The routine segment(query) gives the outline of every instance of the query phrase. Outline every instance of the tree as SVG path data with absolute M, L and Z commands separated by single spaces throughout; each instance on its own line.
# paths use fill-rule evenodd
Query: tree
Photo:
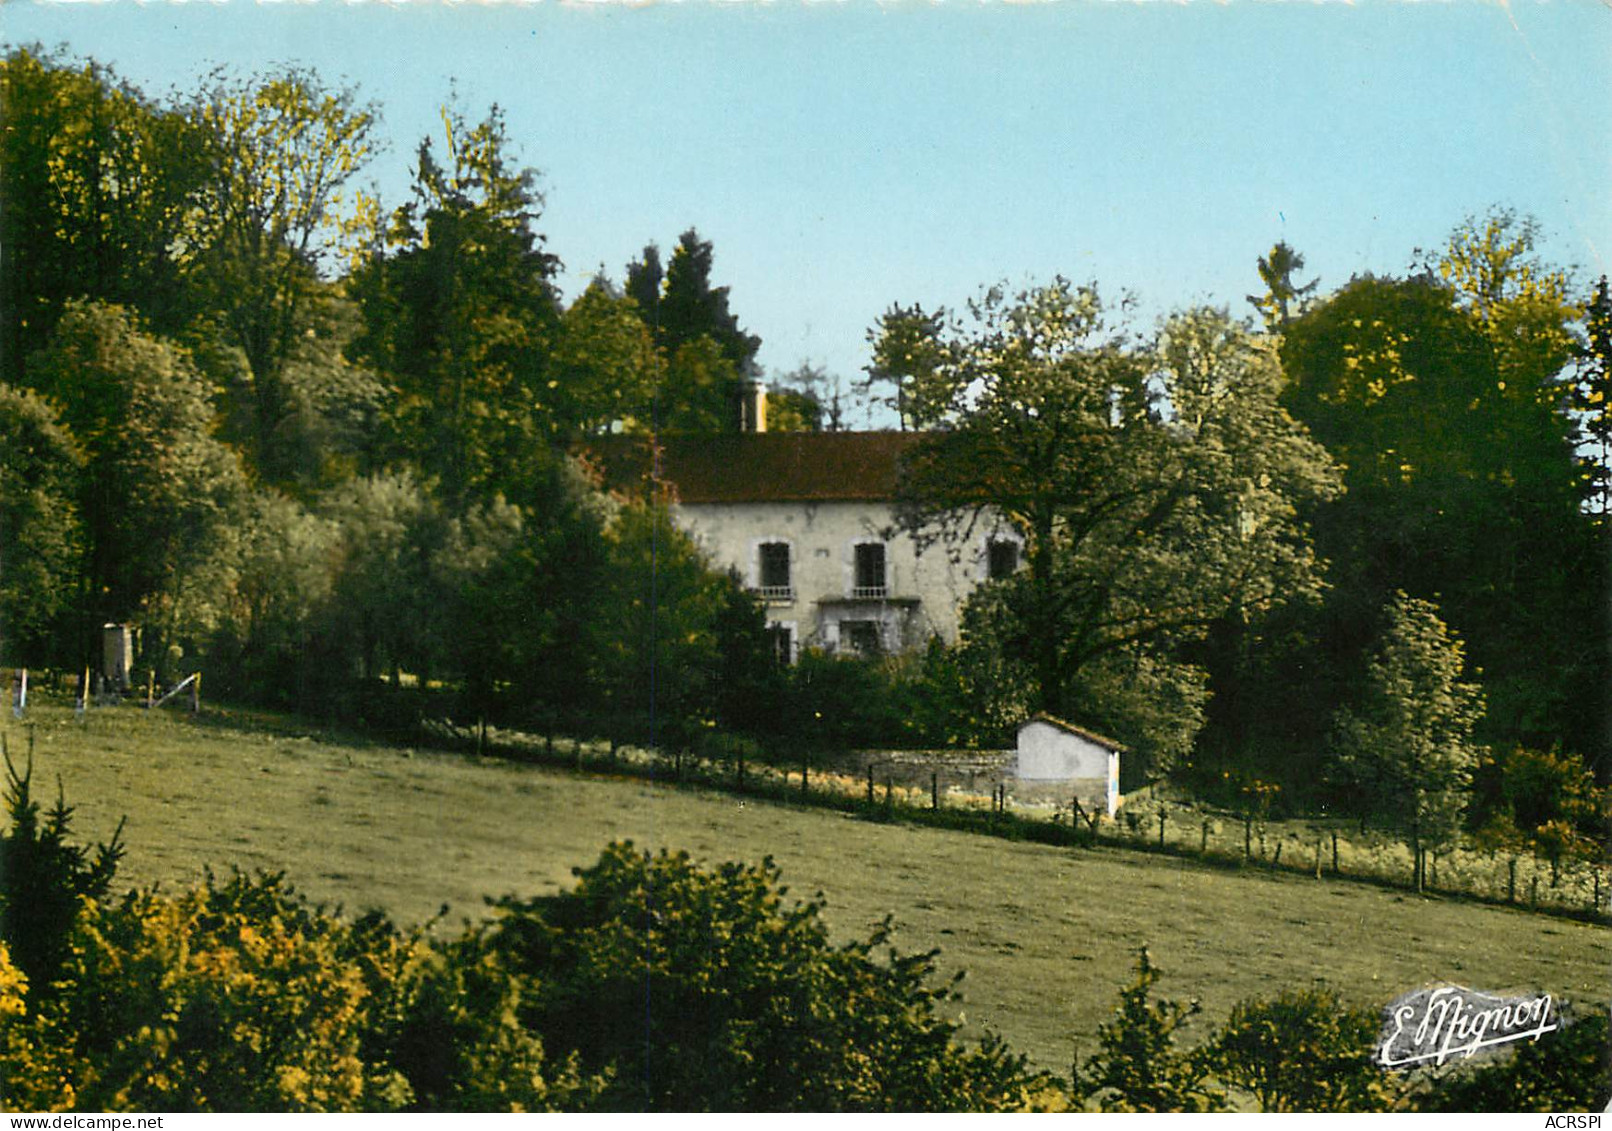
M 121 307 L 70 302 L 58 324 L 50 346 L 35 357 L 31 370 L 40 388 L 64 406 L 65 422 L 87 453 L 80 506 L 88 545 L 86 629 L 106 621 L 137 621 L 152 631 L 146 647 L 164 649 L 182 617 L 180 596 L 185 575 L 215 555 L 220 540 L 239 518 L 247 487 L 237 455 L 214 435 L 213 391 L 184 350 L 143 330 L 132 314 Z
M 1284 241 L 1278 241 L 1267 255 L 1259 258 L 1257 264 L 1258 273 L 1266 286 L 1265 295 L 1249 295 L 1248 300 L 1263 316 L 1267 329 L 1277 331 L 1283 329 L 1294 316 L 1303 312 L 1304 304 L 1319 283 L 1317 279 L 1300 286 L 1294 277 L 1304 269 L 1305 258 Z
M 1276 402 L 1281 379 L 1272 353 L 1217 311 L 1188 312 L 1171 319 L 1157 345 L 1144 348 L 1108 328 L 1096 290 L 1060 282 L 1009 299 L 995 290 L 972 308 L 973 328 L 954 326 L 913 346 L 931 360 L 913 373 L 907 396 L 915 418 L 942 424 L 914 449 L 905 466 L 898 514 L 922 547 L 954 551 L 982 523 L 1005 522 L 1025 534 L 1027 567 L 999 589 L 992 636 L 1005 655 L 1019 657 L 1033 689 L 1035 709 L 1071 714 L 1085 669 L 1107 656 L 1142 651 L 1163 659 L 1233 609 L 1250 616 L 1315 591 L 1319 573 L 1297 506 L 1336 492 L 1336 473 L 1327 455 Z
M 652 336 L 641 317 L 634 299 L 614 293 L 606 281 L 596 278 L 561 317 L 559 336 L 549 361 L 552 371 L 555 428 L 563 435 L 600 432 L 617 425 L 626 430 L 645 430 L 652 419 L 652 402 L 661 377 L 661 364 Z
M 493 944 L 513 970 L 532 976 L 535 993 L 520 1015 L 554 1056 L 574 1052 L 584 1073 L 609 1076 L 601 1107 L 637 1111 L 977 1111 L 1023 1109 L 1042 1080 L 992 1037 L 970 1050 L 955 1044 L 956 1026 L 937 1016 L 936 1007 L 952 995 L 947 987 L 933 987 L 934 954 L 875 956 L 886 948 L 888 923 L 866 939 L 832 946 L 817 902 L 788 904 L 771 860 L 754 867 L 730 863 L 706 871 L 682 853 L 641 854 L 629 844 L 612 844 L 566 893 L 525 901 L 501 900 Z
M 873 351 L 873 360 L 866 370 L 867 377 L 857 385 L 857 391 L 874 403 L 895 410 L 900 430 L 926 427 L 932 422 L 915 413 L 915 406 L 909 402 L 909 387 L 914 382 L 927 384 L 944 361 L 939 346 L 946 322 L 945 311 L 929 313 L 917 304 L 907 307 L 896 304 L 884 313 L 867 336 Z M 890 386 L 890 393 L 881 399 L 874 392 L 884 383 Z
M 552 279 L 558 265 L 535 228 L 542 207 L 534 170 L 511 167 L 507 127 L 498 107 L 473 127 L 456 110 L 444 109 L 446 161 L 439 161 L 430 138 L 419 145 L 413 201 L 394 211 L 385 238 L 392 251 L 376 250 L 356 273 L 353 290 L 364 312 L 365 328 L 350 352 L 395 383 L 399 392 L 392 423 L 394 455 L 417 460 L 425 473 L 439 481 L 444 499 L 454 508 L 471 499 L 487 500 L 499 492 L 514 498 L 514 486 L 554 431 L 548 355 L 558 334 L 559 310 Z
M 1459 835 L 1466 796 L 1481 752 L 1471 735 L 1485 708 L 1480 688 L 1461 679 L 1465 663 L 1463 643 L 1442 623 L 1433 605 L 1398 592 L 1388 609 L 1379 645 L 1369 665 L 1361 704 L 1338 714 L 1335 744 L 1338 771 L 1371 815 L 1403 833 L 1412 852 L 1414 882 L 1418 892 L 1424 887 L 1426 851 L 1450 846 Z
M 81 525 L 76 501 L 85 455 L 48 401 L 29 390 L 0 384 L 0 634 L 0 660 L 13 663 L 41 662 L 50 624 L 67 609 L 80 588 Z
M 192 247 L 207 167 L 203 134 L 183 113 L 156 105 L 99 63 L 78 63 L 36 47 L 13 48 L 0 61 L 0 198 L 6 202 L 0 213 L 0 380 L 25 385 L 28 357 L 46 345 L 67 302 L 85 298 L 138 307 L 161 331 L 173 333 L 186 314 L 184 249 Z
M 1612 521 L 1612 295 L 1609 291 L 1607 278 L 1603 274 L 1586 309 L 1586 341 L 1580 349 L 1571 405 L 1580 416 L 1584 439 L 1578 457 L 1583 492 L 1588 510 L 1604 530 Z
M 658 247 L 651 243 L 627 269 L 627 294 L 637 302 L 667 365 L 657 399 L 656 427 L 687 432 L 734 431 L 739 424 L 739 401 L 743 382 L 757 376 L 756 357 L 761 339 L 744 331 L 729 308 L 729 287 L 712 287 L 713 245 L 691 228 L 682 234 L 663 275 Z
M 1323 618 L 1303 627 L 1314 638 L 1308 699 L 1341 705 L 1369 642 L 1368 625 L 1396 589 L 1439 602 L 1445 616 L 1459 628 L 1484 679 L 1489 705 L 1482 733 L 1495 742 L 1545 746 L 1562 739 L 1572 750 L 1593 755 L 1603 750 L 1611 657 L 1604 641 L 1582 631 L 1604 617 L 1608 561 L 1581 506 L 1580 471 L 1573 462 L 1576 424 L 1564 410 L 1569 323 L 1576 317 L 1557 275 L 1498 225 L 1457 232 L 1444 258 L 1452 284 L 1439 281 L 1439 263 L 1417 278 L 1358 278 L 1286 327 L 1280 354 L 1290 379 L 1282 401 L 1346 467 L 1344 496 L 1311 512 L 1319 551 L 1332 562 L 1332 589 Z
M 285 444 L 300 405 L 285 372 L 330 291 L 321 274 L 333 259 L 345 253 L 373 213 L 373 203 L 350 189 L 374 151 L 375 110 L 358 102 L 354 89 L 330 89 L 313 72 L 292 68 L 261 79 L 241 81 L 218 76 L 194 103 L 190 117 L 205 134 L 211 175 L 202 198 L 201 225 L 188 238 L 193 248 L 187 266 L 199 283 L 198 313 L 205 322 L 215 321 L 224 340 L 240 350 L 246 366 L 229 391 L 238 418 L 233 422 L 253 466 L 271 483 L 290 481 L 296 466 Z

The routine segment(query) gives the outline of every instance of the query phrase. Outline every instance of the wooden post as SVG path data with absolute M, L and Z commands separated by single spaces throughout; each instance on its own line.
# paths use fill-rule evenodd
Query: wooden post
M 866 776 L 866 784 L 867 804 L 871 807 L 875 801 L 874 767 L 872 761 L 867 765 Z
M 940 797 L 938 787 L 938 772 L 932 772 L 931 777 L 931 795 L 932 809 L 938 811 L 940 807 Z
M 1251 816 L 1245 816 L 1245 861 L 1251 859 L 1252 851 L 1252 820 Z
M 892 811 L 893 803 L 893 789 L 891 781 L 887 776 L 885 784 L 884 806 L 886 817 L 889 817 Z
M 90 668 L 86 666 L 81 677 L 77 699 L 75 705 L 75 714 L 81 718 L 89 707 L 90 689 Z
M 1530 893 L 1530 906 L 1537 908 L 1538 904 L 1538 875 L 1536 869 L 1535 873 L 1531 876 Z
M 1284 842 L 1278 839 L 1272 860 L 1271 867 L 1274 869 L 1278 867 Z
M 1513 856 L 1508 862 L 1508 876 L 1507 903 L 1514 903 L 1516 890 L 1516 873 L 1517 859 Z
M 1331 830 L 1331 843 L 1332 871 L 1335 876 L 1340 874 L 1338 846 L 1338 835 L 1336 830 Z
M 804 797 L 809 794 L 809 758 L 803 758 L 801 785 L 801 792 Z
M 1210 823 L 1209 818 L 1204 818 L 1201 823 L 1200 855 L 1207 855 L 1207 843 L 1209 835 Z
M 1594 892 L 1591 906 L 1592 914 L 1598 916 L 1600 912 L 1601 896 L 1600 873 L 1599 867 L 1592 864 L 1591 868 L 1594 885 Z
M 154 704 L 155 676 L 154 669 L 148 669 L 148 680 L 146 702 L 147 709 L 151 709 Z
M 1323 843 L 1322 837 L 1318 836 L 1316 841 L 1315 874 L 1315 878 L 1319 880 L 1322 878 L 1322 865 Z
M 737 758 L 737 790 L 742 793 L 745 788 L 745 768 L 744 749 L 740 747 Z

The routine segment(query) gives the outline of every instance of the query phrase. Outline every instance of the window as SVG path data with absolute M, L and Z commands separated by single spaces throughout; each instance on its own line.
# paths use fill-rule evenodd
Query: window
M 852 596 L 856 598 L 884 598 L 887 594 L 885 547 L 882 543 L 863 543 L 855 546 L 855 576 Z
M 759 594 L 763 599 L 776 600 L 793 600 L 793 590 L 790 571 L 790 547 L 786 542 L 762 543 L 759 548 Z
M 842 646 L 857 654 L 864 656 L 876 656 L 882 653 L 882 644 L 878 621 L 843 621 L 840 626 Z
M 793 633 L 790 626 L 782 625 L 772 625 L 768 627 L 767 632 L 774 659 L 781 666 L 789 666 L 793 660 Z
M 1019 563 L 1019 545 L 1011 540 L 993 538 L 987 542 L 988 574 L 989 580 L 999 580 L 1007 578 L 1017 571 Z

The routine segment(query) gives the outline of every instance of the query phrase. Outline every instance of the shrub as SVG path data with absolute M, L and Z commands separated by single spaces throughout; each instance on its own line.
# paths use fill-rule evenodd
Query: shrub
M 1381 1022 L 1373 1010 L 1348 1008 L 1333 994 L 1318 990 L 1283 992 L 1276 999 L 1239 1002 L 1224 1027 L 1201 1052 L 1204 1064 L 1222 1081 L 1252 1094 L 1264 1112 L 1338 1112 L 1379 1110 L 1388 1101 L 1389 1079 L 1372 1059 Z
M 1099 1027 L 1099 1050 L 1076 1072 L 1072 1092 L 1108 1112 L 1203 1112 L 1223 1109 L 1225 1097 L 1206 1083 L 1206 1065 L 1177 1047 L 1176 1035 L 1187 1020 L 1201 1011 L 1197 1000 L 1184 1004 L 1168 999 L 1150 1000 L 1153 985 L 1161 978 L 1145 947 L 1139 948 L 1135 980 L 1122 993 L 1113 1020 Z
M 954 1043 L 956 1026 L 935 1014 L 953 990 L 932 985 L 933 954 L 873 956 L 887 945 L 888 924 L 864 941 L 832 947 L 815 901 L 786 906 L 776 867 L 724 864 L 711 873 L 695 866 L 685 854 L 640 855 L 628 844 L 613 844 L 593 867 L 579 871 L 574 891 L 526 902 L 503 901 L 494 944 L 538 988 L 521 1015 L 555 1049 L 575 1053 L 584 1071 L 612 1074 L 599 1105 L 626 1110 L 1000 1110 L 1024 1107 L 1044 1081 L 993 1037 L 968 1050 Z
M 1429 1112 L 1471 1112 L 1494 1111 L 1516 1112 L 1603 1111 L 1612 1100 L 1612 1042 L 1605 1005 L 1598 1005 L 1596 1013 L 1576 1020 L 1561 1031 L 1534 1041 L 1517 1043 L 1506 1059 L 1427 1079 L 1408 1097 L 1409 1108 Z
M 5 803 L 10 830 L 0 835 L 0 940 L 8 945 L 12 959 L 36 998 L 47 993 L 66 955 L 67 941 L 83 900 L 97 900 L 106 894 L 123 853 L 120 824 L 111 841 L 92 851 L 69 840 L 72 811 L 59 795 L 55 806 L 44 816 L 32 793 L 32 750 L 25 770 L 19 774 L 0 735 L 0 754 L 6 770 Z

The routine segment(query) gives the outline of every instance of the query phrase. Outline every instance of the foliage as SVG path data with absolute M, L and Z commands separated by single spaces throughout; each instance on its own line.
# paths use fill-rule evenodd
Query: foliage
M 1422 885 L 1422 855 L 1427 848 L 1441 849 L 1456 840 L 1472 776 L 1480 754 L 1471 734 L 1484 709 L 1478 685 L 1463 682 L 1464 647 L 1439 618 L 1435 606 L 1400 593 L 1389 607 L 1381 642 L 1368 668 L 1362 705 L 1338 715 L 1336 746 L 1339 769 L 1363 810 L 1403 832 L 1416 860 L 1416 883 Z
M 349 352 L 388 375 L 398 388 L 391 438 L 395 456 L 411 458 L 441 485 L 442 497 L 453 507 L 502 492 L 507 496 L 551 433 L 553 407 L 547 354 L 558 333 L 559 311 L 552 280 L 558 264 L 535 229 L 543 205 L 533 170 L 512 168 L 507 125 L 497 107 L 472 127 L 457 110 L 443 110 L 445 161 L 428 138 L 419 145 L 412 202 L 394 210 L 379 246 L 355 272 L 351 288 L 364 313 L 365 328 Z
M 197 280 L 199 312 L 243 355 L 246 371 L 230 390 L 249 461 L 269 482 L 284 482 L 296 470 L 285 438 L 302 406 L 287 372 L 328 293 L 319 273 L 328 260 L 346 253 L 374 206 L 350 189 L 374 151 L 375 109 L 359 103 L 353 89 L 331 89 L 309 70 L 290 69 L 241 81 L 217 73 L 191 106 L 190 117 L 205 138 L 208 176 L 193 230 L 186 233 L 188 268 Z
M 685 854 L 650 856 L 616 843 L 565 894 L 524 902 L 503 900 L 495 945 L 519 969 L 539 978 L 537 996 L 522 1013 L 531 1028 L 549 1035 L 550 1047 L 574 1050 L 586 1070 L 612 1072 L 600 1106 L 628 1110 L 719 1110 L 910 1111 L 1015 1109 L 1023 1105 L 1038 1080 L 995 1039 L 967 1051 L 952 1043 L 955 1026 L 935 1014 L 950 991 L 932 987 L 933 954 L 874 958 L 886 943 L 888 924 L 865 941 L 832 947 L 816 902 L 786 906 L 775 866 L 726 864 L 709 873 L 694 866 Z
M 1284 991 L 1274 999 L 1239 1002 L 1221 1030 L 1198 1052 L 1201 1060 L 1218 1080 L 1252 1094 L 1262 1111 L 1307 1112 L 1379 1111 L 1393 1098 L 1389 1079 L 1373 1059 L 1381 1019 L 1371 1010 L 1347 1006 L 1331 991 L 1314 990 Z
M 691 228 L 682 234 L 663 272 L 658 247 L 651 243 L 627 269 L 626 293 L 635 301 L 666 363 L 656 401 L 655 427 L 669 431 L 700 432 L 732 431 L 738 426 L 738 403 L 742 382 L 756 376 L 755 358 L 761 339 L 744 331 L 729 308 L 729 288 L 711 286 L 714 247 Z
M 993 290 L 971 308 L 972 327 L 950 326 L 900 346 L 910 410 L 921 420 L 945 422 L 908 458 L 899 518 L 922 546 L 959 544 L 983 523 L 1004 522 L 1025 534 L 1027 569 L 999 592 L 975 596 L 996 605 L 989 634 L 1006 655 L 1021 658 L 1039 709 L 1070 716 L 1082 671 L 1110 654 L 1140 651 L 1164 659 L 1229 612 L 1249 616 L 1316 592 L 1320 575 L 1296 506 L 1335 493 L 1337 477 L 1329 458 L 1276 403 L 1281 379 L 1271 352 L 1218 312 L 1196 311 L 1171 319 L 1155 348 L 1143 349 L 1109 329 L 1097 291 L 1060 282 L 1012 298 Z
M 122 824 L 109 842 L 99 845 L 93 853 L 69 840 L 72 811 L 59 795 L 55 806 L 43 814 L 32 792 L 32 752 L 25 770 L 19 774 L 0 737 L 0 756 L 4 760 L 7 778 L 5 800 L 8 828 L 0 838 L 0 941 L 9 949 L 11 962 L 26 981 L 35 1002 L 49 995 L 68 955 L 70 935 L 84 900 L 93 901 L 105 897 L 124 851 L 120 840 Z
M 74 61 L 58 53 L 29 46 L 11 48 L 0 62 L 0 110 L 6 127 L 0 133 L 0 241 L 0 381 L 26 385 L 30 355 L 46 345 L 68 301 L 86 299 L 139 307 L 165 333 L 178 329 L 187 303 L 183 251 L 201 211 L 200 191 L 207 172 L 202 132 L 181 112 L 156 105 L 99 63 Z
M 1305 268 L 1305 258 L 1284 241 L 1278 241 L 1266 256 L 1260 257 L 1257 262 L 1258 273 L 1266 288 L 1264 295 L 1247 295 L 1247 301 L 1257 309 L 1264 319 L 1267 329 L 1279 331 L 1295 316 L 1303 313 L 1304 307 L 1319 283 L 1317 279 L 1301 285 L 1294 277 Z
M 1612 1099 L 1612 1040 L 1604 1005 L 1596 1004 L 1593 1012 L 1573 1020 L 1564 1030 L 1535 1041 L 1519 1042 L 1505 1059 L 1430 1079 L 1410 1094 L 1406 1105 L 1416 1111 L 1459 1112 L 1501 1111 L 1522 1112 L 1603 1111 Z
M 561 316 L 560 334 L 550 358 L 553 374 L 556 427 L 564 433 L 605 431 L 615 426 L 634 431 L 647 428 L 652 418 L 653 400 L 661 375 L 661 364 L 650 332 L 632 299 L 614 294 L 604 281 L 595 280 Z
M 1609 291 L 1607 277 L 1602 275 L 1585 312 L 1586 340 L 1579 349 L 1571 394 L 1571 408 L 1579 414 L 1585 442 L 1578 455 L 1583 493 L 1590 512 L 1604 528 L 1612 518 L 1612 295 Z
M 1292 698 L 1341 707 L 1357 680 L 1375 612 L 1398 590 L 1439 603 L 1449 621 L 1460 628 L 1483 679 L 1489 707 L 1481 733 L 1491 741 L 1542 747 L 1561 740 L 1569 751 L 1594 757 L 1605 743 L 1609 658 L 1605 640 L 1581 631 L 1603 616 L 1609 562 L 1582 507 L 1581 471 L 1572 452 L 1578 425 L 1566 412 L 1565 367 L 1574 355 L 1571 328 L 1578 316 L 1563 273 L 1538 262 L 1536 226 L 1501 212 L 1463 226 L 1420 274 L 1406 279 L 1359 277 L 1286 327 L 1280 352 L 1289 380 L 1282 401 L 1344 465 L 1347 494 L 1312 510 L 1317 549 L 1331 561 L 1332 590 L 1324 614 L 1302 627 L 1310 640 L 1302 680 L 1306 686 L 1250 696 L 1251 701 Z
M 1185 1023 L 1200 1010 L 1196 1000 L 1186 1004 L 1169 999 L 1150 1000 L 1153 986 L 1162 976 L 1150 961 L 1146 946 L 1138 950 L 1135 981 L 1123 990 L 1112 1020 L 1098 1027 L 1099 1050 L 1076 1070 L 1072 1091 L 1109 1112 L 1204 1112 L 1222 1109 L 1225 1097 L 1206 1081 L 1206 1068 L 1199 1060 L 1176 1046 L 1177 1035 Z
M 0 547 L 4 547 L 0 579 L 0 660 L 25 663 L 32 655 L 38 663 L 40 642 L 56 617 L 74 598 L 82 549 L 77 497 L 85 455 L 48 401 L 29 390 L 0 384 Z
M 187 573 L 213 558 L 245 499 L 246 483 L 236 453 L 213 435 L 212 390 L 184 350 L 143 330 L 134 315 L 119 307 L 71 302 L 59 322 L 50 347 L 35 357 L 31 373 L 41 389 L 64 405 L 64 419 L 87 454 L 80 505 L 89 552 L 85 578 L 92 623 L 133 620 L 154 631 L 148 643 L 159 651 L 182 618 L 181 587 Z

